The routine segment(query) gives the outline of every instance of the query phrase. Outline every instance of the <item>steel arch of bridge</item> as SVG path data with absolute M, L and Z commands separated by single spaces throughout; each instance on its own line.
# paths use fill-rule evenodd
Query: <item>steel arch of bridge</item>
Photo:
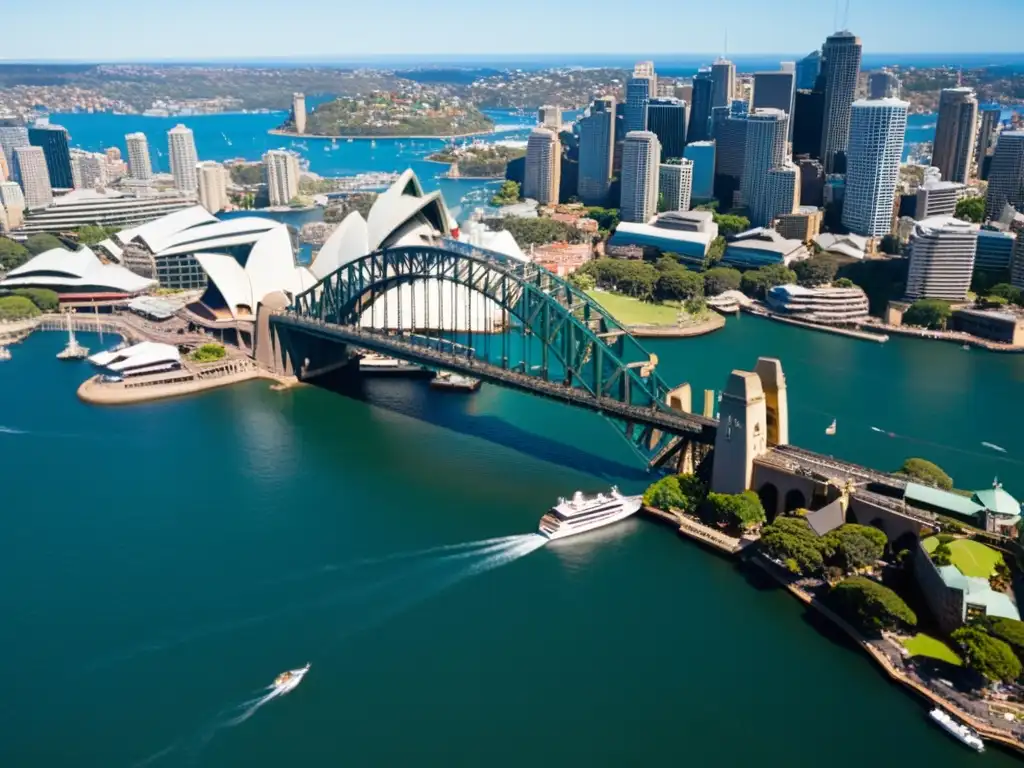
M 301 319 L 340 326 L 360 326 L 363 315 L 381 301 L 386 304 L 389 291 L 421 281 L 452 283 L 469 288 L 464 297 L 467 319 L 474 292 L 492 300 L 507 316 L 497 342 L 487 333 L 461 331 L 461 349 L 476 356 L 475 346 L 501 347 L 498 359 L 484 359 L 490 365 L 576 390 L 596 401 L 594 409 L 605 413 L 646 461 L 663 453 L 674 437 L 645 424 L 621 417 L 623 411 L 671 412 L 665 402 L 669 388 L 654 369 L 655 359 L 597 303 L 563 279 L 537 265 L 447 239 L 440 247 L 415 246 L 378 250 L 341 267 L 295 298 L 288 313 Z M 379 330 L 373 335 L 423 337 L 422 333 L 446 332 L 444 328 L 419 329 L 402 322 L 403 302 L 399 293 L 396 331 Z M 433 297 L 426 287 L 421 294 L 425 319 L 429 324 L 431 300 L 443 327 L 447 297 L 440 288 Z M 522 360 L 512 362 L 510 336 L 523 335 Z M 529 338 L 540 339 L 540 361 L 532 365 Z M 413 323 L 416 319 L 415 293 L 411 293 Z M 610 403 L 630 408 L 602 408 L 599 403 Z M 391 317 L 385 305 L 385 322 Z

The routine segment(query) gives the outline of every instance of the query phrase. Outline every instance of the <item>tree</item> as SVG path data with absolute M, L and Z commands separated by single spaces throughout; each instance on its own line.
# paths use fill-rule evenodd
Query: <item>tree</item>
M 1024 291 L 1008 283 L 999 283 L 991 287 L 987 292 L 989 300 L 993 297 L 1000 297 L 1009 302 L 1021 305 L 1024 297 Z
M 532 245 L 541 245 L 554 242 L 563 242 L 578 243 L 587 242 L 590 236 L 571 225 L 549 218 L 525 218 L 509 216 L 509 217 L 487 219 L 485 223 L 493 229 L 510 231 L 520 248 L 528 249 Z
M 719 228 L 719 234 L 726 238 L 731 237 L 745 231 L 750 228 L 750 221 L 747 217 L 730 214 L 719 214 L 715 211 L 714 220 Z
M 1003 592 L 1008 591 L 1012 585 L 1012 575 L 1008 567 L 1005 562 L 1000 561 L 995 564 L 993 573 L 989 579 L 990 586 L 993 590 Z
M 906 311 L 903 316 L 904 323 L 908 325 L 917 326 L 933 330 L 945 330 L 948 319 L 953 315 L 949 302 L 937 299 L 918 299 Z
M 589 218 L 596 220 L 600 229 L 608 231 L 614 230 L 620 221 L 619 214 L 619 209 L 598 207 L 587 207 L 586 210 L 588 214 Z
M 706 488 L 700 480 L 690 473 L 685 475 L 669 476 L 662 478 L 651 485 L 644 494 L 644 505 L 662 509 L 678 509 L 689 514 L 693 514 L 706 497 Z
M 202 345 L 192 352 L 190 357 L 193 362 L 201 363 L 212 362 L 219 360 L 225 357 L 226 351 L 223 345 L 216 343 L 208 343 Z
M 94 225 L 86 225 L 79 228 L 76 233 L 78 242 L 82 245 L 89 246 L 95 245 L 106 239 L 118 229 L 116 228 L 110 228 Z
M 985 210 L 985 197 L 965 197 L 957 202 L 954 214 L 956 218 L 975 223 L 980 223 L 984 220 Z
M 724 237 L 720 236 L 714 239 L 709 246 L 708 251 L 705 257 L 703 265 L 705 269 L 709 269 L 722 260 L 727 246 L 727 243 Z
M 745 530 L 752 528 L 764 522 L 766 518 L 765 513 L 759 497 L 752 491 L 748 490 L 738 494 L 727 494 L 711 493 L 707 495 L 706 505 L 708 510 L 707 515 L 713 522 Z
M 64 243 L 59 239 L 53 235 L 44 233 L 30 236 L 25 242 L 25 246 L 30 253 L 34 256 L 49 250 L 56 248 L 65 248 Z
M 12 290 L 11 295 L 22 296 L 28 299 L 43 312 L 52 312 L 57 310 L 59 306 L 59 297 L 57 293 L 48 289 L 25 288 Z
M 645 301 L 651 299 L 659 276 L 657 270 L 649 263 L 638 261 L 624 261 L 617 281 L 617 288 L 628 295 Z
M 592 273 L 584 272 L 578 270 L 569 276 L 569 281 L 577 288 L 582 291 L 592 291 L 596 286 L 596 279 Z
M 800 286 L 813 286 L 829 284 L 834 280 L 838 269 L 838 264 L 834 258 L 826 254 L 812 256 L 808 259 L 797 262 L 792 266 Z
M 849 572 L 872 565 L 883 556 L 887 540 L 885 533 L 873 527 L 855 524 L 844 524 L 826 535 L 826 547 L 833 552 L 837 562 L 845 571 Z
M 820 538 L 812 531 L 803 517 L 780 517 L 762 529 L 760 544 L 770 556 L 787 563 L 791 571 L 797 574 L 810 574 L 820 572 L 824 566 L 824 540 Z
M 996 617 L 986 617 L 983 622 L 983 626 L 990 635 L 1007 643 L 1019 658 L 1024 658 L 1024 622 L 1008 618 Z
M 4 237 L 0 237 L 0 271 L 10 271 L 22 265 L 29 259 L 31 255 L 25 246 L 12 240 Z
M 722 293 L 728 290 L 735 290 L 739 289 L 741 281 L 741 273 L 735 269 L 724 267 L 715 267 L 704 272 L 704 294 L 707 296 L 714 296 Z
M 947 566 L 952 564 L 952 553 L 951 549 L 947 543 L 939 543 L 929 557 L 937 567 Z
M 1009 645 L 1002 640 L 991 636 L 976 626 L 965 626 L 953 631 L 951 638 L 960 649 L 967 666 L 990 681 L 1012 682 L 1020 676 L 1022 671 L 1021 663 Z
M 932 485 L 944 490 L 953 490 L 953 479 L 936 464 L 921 458 L 907 458 L 895 474 L 905 475 L 920 481 L 928 485 Z
M 516 203 L 520 199 L 521 189 L 519 183 L 509 180 L 503 182 L 497 193 L 491 199 L 490 203 L 492 206 L 499 207 Z
M 669 299 L 684 300 L 703 296 L 704 282 L 701 276 L 675 263 L 674 266 L 659 271 L 655 291 L 656 297 L 661 300 Z
M 790 284 L 796 282 L 796 273 L 788 268 L 783 264 L 774 264 L 747 271 L 741 277 L 740 289 L 745 294 L 753 298 L 764 299 L 767 293 L 771 288 L 781 285 Z
M 853 576 L 839 583 L 829 592 L 828 600 L 839 613 L 864 630 L 875 631 L 883 629 L 895 629 L 902 626 L 913 627 L 917 624 L 917 616 L 893 590 L 865 577 Z
M 838 279 L 834 281 L 833 286 L 840 288 L 851 288 L 856 287 L 853 281 L 848 278 L 844 277 Z
M 0 298 L 0 320 L 19 320 L 38 316 L 40 313 L 40 309 L 27 298 L 23 296 L 5 296 Z

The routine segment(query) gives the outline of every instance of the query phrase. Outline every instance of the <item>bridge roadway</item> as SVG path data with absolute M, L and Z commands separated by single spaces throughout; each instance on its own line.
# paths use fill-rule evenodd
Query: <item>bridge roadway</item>
M 462 356 L 411 343 L 398 336 L 392 336 L 347 325 L 340 325 L 286 313 L 274 315 L 274 323 L 294 327 L 306 332 L 426 366 L 455 372 L 593 411 L 620 420 L 653 427 L 670 434 L 685 436 L 698 442 L 714 445 L 718 421 L 699 415 L 667 410 L 655 410 L 628 405 L 612 398 L 595 396 L 586 391 L 500 367 L 474 358 Z

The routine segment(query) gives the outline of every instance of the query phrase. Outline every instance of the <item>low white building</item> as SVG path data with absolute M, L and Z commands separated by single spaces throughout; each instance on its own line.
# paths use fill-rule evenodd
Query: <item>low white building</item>
M 866 295 L 860 287 L 805 287 L 792 284 L 773 287 L 767 292 L 766 301 L 769 308 L 775 313 L 810 322 L 825 324 L 850 324 L 865 320 L 869 313 L 869 303 Z
M 88 358 L 91 363 L 106 370 L 109 375 L 128 377 L 174 370 L 181 367 L 181 354 L 175 345 L 147 341 L 115 351 L 107 351 L 95 354 Z

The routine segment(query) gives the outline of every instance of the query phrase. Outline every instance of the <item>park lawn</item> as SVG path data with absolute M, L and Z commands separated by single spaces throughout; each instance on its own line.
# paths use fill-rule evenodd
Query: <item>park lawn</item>
M 997 563 L 1003 562 L 1003 557 L 1001 553 L 979 542 L 965 539 L 957 539 L 949 544 L 953 564 L 966 576 L 973 577 L 987 578 L 992 575 Z M 921 542 L 929 554 L 938 546 L 938 539 L 932 535 Z
M 601 290 L 587 291 L 589 296 L 607 309 L 616 320 L 625 325 L 652 325 L 675 326 L 677 322 L 678 308 L 667 304 L 659 304 L 641 301 L 632 297 Z
M 944 642 L 923 633 L 919 633 L 913 637 L 902 642 L 912 656 L 919 656 L 937 659 L 956 666 L 961 666 L 962 662 L 959 656 L 948 646 Z

